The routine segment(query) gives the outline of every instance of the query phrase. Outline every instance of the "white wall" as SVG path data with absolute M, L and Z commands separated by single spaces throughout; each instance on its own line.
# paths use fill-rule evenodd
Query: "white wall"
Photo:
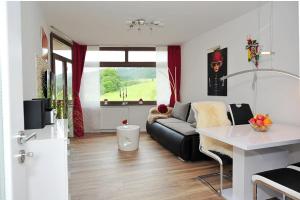
M 21 2 L 22 22 L 22 42 L 23 76 L 23 95 L 24 99 L 31 99 L 37 96 L 36 86 L 37 87 L 36 77 L 35 56 L 42 54 L 41 33 L 41 27 L 43 27 L 47 35 L 49 42 L 50 38 L 48 32 L 48 27 L 45 22 L 44 17 L 38 4 L 38 2 Z
M 182 45 L 182 75 L 181 96 L 183 101 L 216 100 L 222 100 L 228 103 L 235 103 L 244 102 L 249 103 L 256 112 L 265 113 L 269 113 L 275 122 L 282 122 L 292 124 L 300 125 L 300 81 L 280 75 L 272 73 L 270 74 L 262 73 L 258 75 L 258 83 L 257 98 L 255 98 L 255 94 L 251 87 L 253 75 L 249 74 L 232 78 L 228 80 L 228 97 L 217 97 L 207 96 L 207 57 L 208 49 L 220 44 L 222 48 L 228 47 L 228 74 L 244 70 L 253 68 L 253 64 L 248 63 L 247 58 L 247 53 L 245 49 L 247 35 L 251 35 L 258 40 L 265 50 L 269 50 L 271 44 L 272 48 L 275 53 L 271 60 L 268 56 L 262 57 L 260 67 L 270 67 L 271 63 L 274 68 L 288 71 L 295 74 L 299 74 L 299 57 L 298 6 L 298 2 L 273 2 L 273 5 L 269 3 L 238 18 L 187 42 Z M 272 30 L 270 31 L 270 15 L 272 9 L 273 11 Z M 271 43 L 270 38 L 274 38 Z M 270 37 L 270 32 L 272 33 L 272 37 Z
M 121 122 L 125 119 L 127 119 L 129 124 L 132 124 L 140 126 L 140 130 L 142 131 L 146 131 L 146 120 L 147 122 L 148 113 L 150 109 L 154 105 L 131 105 L 129 106 L 101 106 L 99 110 L 100 120 L 100 121 L 99 125 L 102 132 L 108 132 L 115 131 L 116 127 L 121 125 Z

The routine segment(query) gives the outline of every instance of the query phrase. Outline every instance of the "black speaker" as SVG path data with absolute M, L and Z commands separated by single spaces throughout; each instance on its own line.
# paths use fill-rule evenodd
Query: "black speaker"
M 51 99 L 49 98 L 35 98 L 31 100 L 39 100 L 43 101 L 44 105 L 44 109 L 47 110 L 52 110 L 51 103 Z
M 45 124 L 45 102 L 42 100 L 26 100 L 23 102 L 24 110 L 24 126 L 25 130 L 28 129 L 39 129 L 44 128 Z
M 51 99 L 49 98 L 36 98 L 31 100 L 39 100 L 43 101 L 44 107 L 44 123 L 45 125 L 49 125 L 54 124 L 54 111 L 51 106 Z

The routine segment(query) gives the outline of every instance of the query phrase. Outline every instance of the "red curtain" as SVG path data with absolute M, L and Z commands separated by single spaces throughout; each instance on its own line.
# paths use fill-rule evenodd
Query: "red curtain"
M 78 44 L 75 42 L 73 42 L 72 51 L 72 58 L 73 62 L 72 67 L 72 82 L 73 110 L 73 122 L 74 132 L 75 136 L 80 137 L 82 137 L 84 134 L 83 117 L 81 104 L 79 95 L 81 80 L 82 75 L 83 71 L 84 63 L 87 47 L 86 45 L 82 45 Z
M 176 101 L 180 101 L 180 89 L 181 69 L 181 47 L 179 46 L 168 46 L 168 68 L 170 85 L 171 89 L 171 93 L 169 106 L 173 107 Z

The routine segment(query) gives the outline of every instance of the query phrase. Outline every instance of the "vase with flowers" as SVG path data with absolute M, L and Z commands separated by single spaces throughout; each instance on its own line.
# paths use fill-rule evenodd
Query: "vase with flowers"
M 126 119 L 125 118 L 122 122 L 123 127 L 124 126 L 127 126 L 128 124 L 128 120 Z

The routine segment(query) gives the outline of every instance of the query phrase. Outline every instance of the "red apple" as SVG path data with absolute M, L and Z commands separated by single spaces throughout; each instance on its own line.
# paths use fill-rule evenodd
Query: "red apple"
M 258 120 L 260 119 L 256 120 L 256 125 L 260 126 L 264 126 L 264 124 L 263 120 Z
M 248 121 L 252 124 L 255 124 L 256 123 L 256 119 L 254 118 L 252 118 Z
M 265 116 L 261 114 L 258 114 L 257 116 L 257 120 L 262 120 L 262 122 L 265 118 Z

